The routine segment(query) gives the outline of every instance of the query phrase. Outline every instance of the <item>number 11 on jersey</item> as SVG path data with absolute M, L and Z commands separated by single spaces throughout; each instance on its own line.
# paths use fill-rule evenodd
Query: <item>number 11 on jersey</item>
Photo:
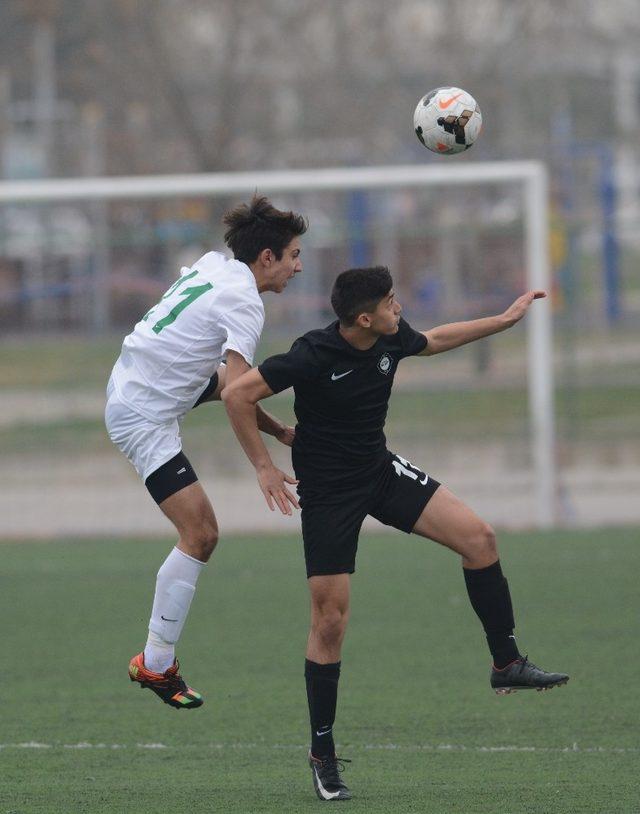
M 172 324 L 183 310 L 200 296 L 213 287 L 212 283 L 206 283 L 198 286 L 191 286 L 178 292 L 178 296 L 186 298 L 175 306 L 168 314 L 153 325 L 152 329 L 154 333 L 158 334 L 168 325 Z M 163 300 L 173 294 L 180 285 L 196 275 L 197 270 L 177 281 L 167 292 L 162 299 Z M 155 306 L 142 317 L 142 321 L 146 321 L 153 312 L 157 306 Z
M 174 322 L 178 315 L 189 305 L 202 295 L 213 287 L 211 283 L 207 283 L 202 285 L 187 288 L 179 292 L 179 296 L 186 298 L 179 303 L 163 318 L 153 325 L 152 330 L 157 334 L 161 332 L 164 327 Z

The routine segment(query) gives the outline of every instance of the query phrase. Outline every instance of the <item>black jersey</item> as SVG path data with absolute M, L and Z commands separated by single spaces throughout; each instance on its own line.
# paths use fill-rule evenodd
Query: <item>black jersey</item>
M 293 464 L 304 491 L 309 487 L 332 488 L 360 477 L 369 477 L 371 470 L 387 459 L 386 440 L 383 432 L 391 390 L 398 363 L 402 358 L 420 353 L 428 343 L 424 335 L 416 331 L 404 320 L 400 319 L 398 333 L 380 337 L 369 350 L 359 350 L 348 343 L 339 332 L 339 322 L 335 321 L 325 328 L 311 331 L 296 340 L 289 351 L 269 358 L 259 365 L 258 370 L 271 390 L 279 392 L 293 386 L 295 395 L 295 414 L 298 421 L 293 449 Z

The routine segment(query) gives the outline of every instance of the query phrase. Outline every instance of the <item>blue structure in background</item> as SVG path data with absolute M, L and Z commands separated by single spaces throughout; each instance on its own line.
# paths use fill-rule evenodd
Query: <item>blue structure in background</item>
M 557 167 L 554 177 L 558 183 L 559 205 L 566 224 L 567 253 L 564 261 L 558 271 L 558 281 L 571 319 L 573 319 L 576 306 L 578 293 L 576 275 L 577 243 L 574 221 L 575 209 L 575 174 L 573 166 L 574 154 L 572 150 L 572 123 L 570 117 L 566 111 L 563 115 L 558 116 L 553 134 L 556 148 L 555 163 Z
M 572 139 L 572 125 L 570 116 L 567 112 L 563 117 L 557 119 L 555 132 L 559 169 L 558 176 L 561 186 L 562 208 L 569 220 L 569 256 L 561 273 L 561 282 L 567 294 L 575 293 L 574 253 L 575 249 L 575 231 L 571 223 L 571 218 L 575 211 L 575 180 L 574 159 L 579 156 L 595 157 L 599 164 L 598 193 L 602 218 L 602 246 L 601 250 L 605 311 L 607 322 L 612 325 L 621 317 L 620 262 L 619 243 L 616 228 L 616 215 L 617 193 L 614 169 L 614 158 L 609 145 L 599 142 L 579 142 Z
M 350 267 L 366 267 L 369 262 L 369 250 L 367 238 L 370 215 L 366 191 L 360 190 L 355 190 L 348 195 L 348 222 L 350 226 L 351 236 Z
M 599 189 L 603 221 L 603 241 L 602 252 L 605 294 L 605 306 L 608 323 L 613 323 L 621 317 L 619 245 L 617 237 L 615 220 L 617 197 L 617 191 L 615 181 L 613 156 L 609 145 L 599 145 L 596 150 L 600 163 L 600 170 Z

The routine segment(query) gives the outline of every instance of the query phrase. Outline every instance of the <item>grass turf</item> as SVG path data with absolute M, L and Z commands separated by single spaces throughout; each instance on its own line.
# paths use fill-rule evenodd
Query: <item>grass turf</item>
M 171 709 L 126 680 L 126 663 L 143 643 L 155 572 L 170 543 L 90 541 L 2 545 L 0 598 L 3 627 L 3 707 L 0 739 L 0 814 L 91 812 L 305 812 L 317 808 L 305 759 L 307 716 L 302 672 L 308 605 L 300 547 L 297 538 L 226 539 L 203 575 L 179 652 L 187 679 L 206 696 L 205 707 L 188 713 Z M 336 734 L 341 753 L 353 760 L 345 776 L 355 795 L 348 810 L 374 812 L 567 812 L 624 814 L 638 811 L 636 779 L 640 768 L 637 727 L 639 709 L 635 669 L 637 577 L 640 555 L 636 530 L 504 535 L 500 547 L 514 598 L 520 643 L 542 667 L 569 671 L 570 685 L 545 694 L 522 693 L 499 699 L 488 689 L 488 662 L 478 622 L 469 607 L 456 558 L 433 544 L 400 534 L 363 537 L 353 587 L 352 616 L 345 646 Z

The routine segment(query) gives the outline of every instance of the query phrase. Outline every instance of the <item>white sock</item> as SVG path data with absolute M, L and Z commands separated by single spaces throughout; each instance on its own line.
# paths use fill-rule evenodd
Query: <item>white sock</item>
M 175 656 L 175 645 L 179 639 L 190 608 L 199 574 L 205 564 L 174 547 L 158 572 L 154 601 L 149 626 L 149 634 L 144 653 L 145 666 L 153 672 L 164 673 L 173 663 Z
M 145 667 L 154 672 L 163 673 L 173 664 L 175 657 L 175 649 L 174 644 L 166 643 L 160 636 L 149 630 L 144 652 L 144 659 Z

